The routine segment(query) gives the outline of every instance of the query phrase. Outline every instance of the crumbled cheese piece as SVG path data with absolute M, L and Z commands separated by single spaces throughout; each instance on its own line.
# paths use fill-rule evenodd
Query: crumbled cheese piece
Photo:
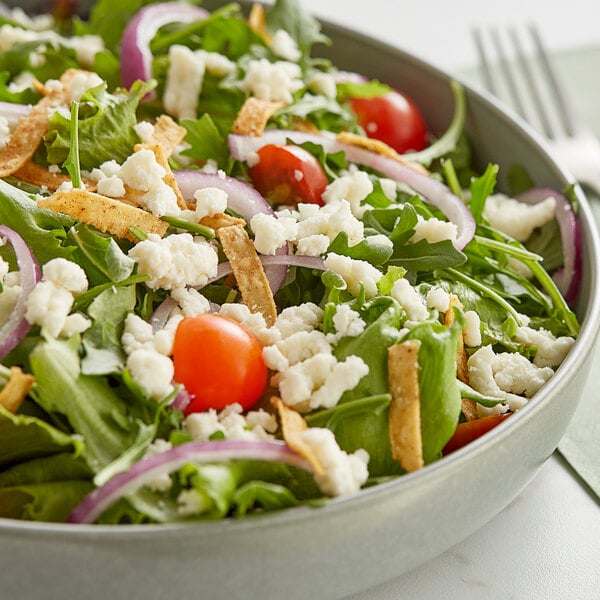
M 246 75 L 242 83 L 243 90 L 262 100 L 269 101 L 282 101 L 286 103 L 292 103 L 294 93 L 303 87 L 302 74 L 300 67 L 294 63 L 286 61 L 270 62 L 263 58 L 249 62 Z
M 529 327 L 518 327 L 515 338 L 519 342 L 527 346 L 536 348 L 534 359 L 534 364 L 540 367 L 548 367 L 555 368 L 559 366 L 563 361 L 575 342 L 574 338 L 567 336 L 563 336 L 556 338 L 550 331 L 543 329 L 536 330 Z
M 114 175 L 107 177 L 102 174 L 100 179 L 98 181 L 97 190 L 99 194 L 113 198 L 119 198 L 125 196 L 125 187 L 122 179 Z
M 400 278 L 394 283 L 390 295 L 404 308 L 410 321 L 422 321 L 429 318 L 429 313 L 425 304 L 424 300 L 417 290 L 404 278 Z
M 77 333 L 82 333 L 88 329 L 92 324 L 91 320 L 80 313 L 75 313 L 67 316 L 61 330 L 60 335 L 68 338 Z
M 8 319 L 13 310 L 16 303 L 22 292 L 22 289 L 20 285 L 16 285 L 8 287 L 4 283 L 2 292 L 0 294 L 0 325 L 3 325 Z
M 161 400 L 166 396 L 172 392 L 173 388 L 172 382 L 174 374 L 174 368 L 173 361 L 168 357 L 155 351 L 143 347 L 133 351 L 127 358 L 126 366 L 130 373 L 133 380 L 154 400 Z
M 308 82 L 309 89 L 328 98 L 335 98 L 337 94 L 337 85 L 335 79 L 331 74 L 319 72 L 313 75 Z
M 250 222 L 250 226 L 254 234 L 254 244 L 257 252 L 267 255 L 275 255 L 277 250 L 285 244 L 288 240 L 289 231 L 284 222 L 280 222 L 275 216 L 262 213 L 257 213 L 252 218 Z
M 157 162 L 155 153 L 148 149 L 142 149 L 129 156 L 119 169 L 118 175 L 126 185 L 137 190 L 144 191 L 148 191 L 154 186 L 160 183 L 166 174 L 164 167 Z
M 443 288 L 439 287 L 432 287 L 428 292 L 426 298 L 427 307 L 430 309 L 435 309 L 443 313 L 449 310 L 450 304 L 450 295 Z
M 206 496 L 195 489 L 184 489 L 179 493 L 177 498 L 178 512 L 181 516 L 192 516 L 201 514 L 210 508 L 210 501 Z
M 95 58 L 96 54 L 104 50 L 105 47 L 103 39 L 97 35 L 83 35 L 81 36 L 73 36 L 62 40 L 69 46 L 75 50 L 78 59 L 82 66 L 89 68 L 94 67 Z
M 153 344 L 154 348 L 157 352 L 166 356 L 170 356 L 173 350 L 174 340 L 176 331 L 179 324 L 184 317 L 183 314 L 179 314 L 174 312 L 162 329 L 155 331 L 154 335 Z
M 284 308 L 279 314 L 273 327 L 271 328 L 278 331 L 281 339 L 285 338 L 299 331 L 310 331 L 319 327 L 322 321 L 324 312 L 319 306 L 310 302 Z
M 87 276 L 84 270 L 76 263 L 63 258 L 54 258 L 43 265 L 42 270 L 42 274 L 43 280 L 51 282 L 67 290 L 75 295 L 80 294 L 86 291 L 88 287 L 88 283 Z
M 326 253 L 330 245 L 331 241 L 327 235 L 321 234 L 317 234 L 313 235 L 309 235 L 298 240 L 297 245 L 297 254 L 307 256 L 320 256 Z
M 134 313 L 131 313 L 126 316 L 124 323 L 124 329 L 121 338 L 121 342 L 124 352 L 129 355 L 134 351 L 143 347 L 148 347 L 152 345 L 154 332 L 153 331 L 152 325 Z
M 365 294 L 367 298 L 371 298 L 377 294 L 377 282 L 382 278 L 382 273 L 367 261 L 355 259 L 334 253 L 329 253 L 325 259 L 325 265 L 326 269 L 336 272 L 344 279 L 348 287 L 348 291 L 355 296 L 359 295 L 362 285 L 364 288 Z
M 35 31 L 51 30 L 54 25 L 54 17 L 50 14 L 43 14 L 30 16 L 20 7 L 11 8 L 8 15 L 11 21 L 24 28 Z
M 178 304 L 184 316 L 193 316 L 210 312 L 210 303 L 207 298 L 202 295 L 199 291 L 193 288 L 176 288 L 171 292 L 171 296 Z
M 327 334 L 327 338 L 330 343 L 337 343 L 342 337 L 356 337 L 362 334 L 366 327 L 365 321 L 361 318 L 359 313 L 350 308 L 348 304 L 341 304 L 337 306 L 336 311 L 332 318 L 333 323 L 337 332 Z
M 202 88 L 206 65 L 203 55 L 196 53 L 185 46 L 176 44 L 171 46 L 169 50 L 169 64 L 163 100 L 164 107 L 167 112 L 180 119 L 195 119 L 198 101 Z
M 199 220 L 207 216 L 212 216 L 220 213 L 224 213 L 227 208 L 228 193 L 220 189 L 212 187 L 200 189 L 194 192 L 193 196 L 196 202 L 195 210 L 194 212 L 195 218 Z
M 361 358 L 354 356 L 347 357 L 343 362 L 339 362 L 332 354 L 320 353 L 290 367 L 278 376 L 279 389 L 282 400 L 285 404 L 303 412 L 319 408 L 330 408 L 336 405 L 344 392 L 353 389 L 368 372 L 368 367 Z
M 475 311 L 469 310 L 464 313 L 465 321 L 465 328 L 463 332 L 463 338 L 464 342 L 467 346 L 474 347 L 480 346 L 482 344 L 481 325 L 481 321 L 479 315 Z
M 282 216 L 294 217 L 298 220 L 297 235 L 294 241 L 299 242 L 302 238 L 315 235 L 327 235 L 332 242 L 340 232 L 346 232 L 349 246 L 354 246 L 364 239 L 364 224 L 353 215 L 350 204 L 346 199 L 336 200 L 331 199 L 326 205 L 321 207 L 316 204 L 299 204 L 296 212 L 288 211 L 281 211 Z
M 51 336 L 55 337 L 59 336 L 65 324 L 73 304 L 74 298 L 73 294 L 63 287 L 51 281 L 42 281 L 36 284 L 36 285 L 27 298 L 27 304 L 26 317 L 27 321 L 33 325 L 39 325 L 45 328 Z
M 161 492 L 168 492 L 172 487 L 173 481 L 169 473 L 163 473 L 145 484 L 149 488 L 154 491 Z M 145 454 L 146 457 L 153 456 L 169 450 L 172 448 L 172 444 L 168 441 L 163 439 L 156 439 L 147 447 Z
M 146 142 L 151 139 L 154 133 L 155 129 L 154 125 L 147 121 L 141 121 L 134 126 L 134 130 L 137 135 L 142 142 Z
M 214 277 L 217 272 L 218 256 L 214 247 L 201 238 L 195 238 L 188 233 L 170 235 L 162 238 L 156 234 L 149 234 L 147 239 L 139 242 L 127 253 L 138 262 L 138 272 L 150 275 L 151 279 L 145 283 L 152 289 L 164 289 L 169 290 L 188 286 L 197 287 L 205 285 L 210 277 Z
M 213 75 L 222 77 L 235 71 L 236 67 L 236 63 L 232 61 L 225 55 L 215 52 L 208 52 L 201 50 L 195 52 L 204 59 L 206 70 Z
M 415 232 L 409 241 L 415 243 L 423 239 L 427 240 L 430 244 L 446 240 L 456 241 L 458 234 L 457 226 L 451 222 L 441 220 L 434 217 L 427 219 L 423 219 L 419 214 L 418 220 L 415 226 Z
M 216 433 L 221 433 L 226 439 L 249 440 L 256 440 L 273 439 L 273 434 L 277 429 L 277 421 L 273 415 L 261 409 L 249 412 L 245 417 L 242 408 L 239 404 L 235 403 L 227 406 L 219 413 L 214 409 L 198 413 L 193 413 L 187 416 L 184 422 L 184 430 L 196 441 L 207 441 Z
M 282 338 L 280 330 L 275 327 L 268 327 L 262 314 L 260 313 L 252 313 L 246 305 L 239 303 L 224 303 L 220 309 L 219 314 L 229 318 L 241 324 L 249 331 L 256 336 L 263 346 L 269 346 L 274 344 Z
M 555 218 L 556 200 L 550 197 L 543 201 L 534 205 L 530 205 L 502 194 L 494 194 L 487 198 L 484 211 L 484 215 L 494 227 L 521 242 L 525 242 L 531 235 L 534 229 L 540 227 Z
M 341 450 L 332 431 L 325 428 L 311 427 L 301 433 L 302 441 L 310 446 L 324 470 L 324 474 L 315 476 L 315 480 L 323 493 L 333 497 L 350 495 L 359 491 L 361 487 L 368 479 L 368 468 L 369 454 L 361 448 L 350 455 Z
M 8 86 L 8 91 L 12 93 L 19 93 L 27 89 L 32 87 L 33 82 L 37 80 L 35 76 L 31 72 L 27 71 L 23 71 L 16 76 L 10 83 Z M 10 121 L 11 125 L 16 125 L 16 119 L 14 122 Z
M 181 213 L 175 193 L 172 187 L 168 185 L 163 181 L 159 182 L 151 186 L 149 190 L 138 199 L 140 206 L 147 210 L 157 217 L 168 216 L 177 216 Z
M 331 353 L 332 349 L 327 337 L 321 331 L 315 330 L 309 331 L 299 331 L 279 341 L 275 344 L 263 348 L 263 356 L 268 367 L 274 370 L 283 371 L 290 366 L 305 360 L 317 354 L 324 353 Z
M 302 55 L 295 40 L 290 35 L 286 30 L 279 29 L 271 36 L 270 47 L 273 53 L 278 57 L 288 61 L 296 62 L 300 59 Z
M 511 410 L 518 410 L 552 377 L 554 370 L 548 367 L 541 368 L 529 362 L 523 355 L 516 353 L 505 353 L 495 354 L 490 346 L 484 346 L 472 354 L 468 359 L 469 383 L 473 388 L 483 394 L 498 398 L 503 399 Z M 503 411 L 500 406 L 499 411 Z
M 373 191 L 373 184 L 367 173 L 363 171 L 356 171 L 354 173 L 340 177 L 329 184 L 326 188 L 322 195 L 323 201 L 327 204 L 332 202 L 336 203 L 342 200 L 346 200 L 350 205 L 352 214 L 358 218 L 362 218 L 369 207 L 368 205 L 362 205 L 363 200 Z
M 84 72 L 79 72 L 74 75 L 70 81 L 71 100 L 79 102 L 84 93 L 91 89 L 103 84 L 103 80 L 98 75 L 94 73 L 89 74 Z

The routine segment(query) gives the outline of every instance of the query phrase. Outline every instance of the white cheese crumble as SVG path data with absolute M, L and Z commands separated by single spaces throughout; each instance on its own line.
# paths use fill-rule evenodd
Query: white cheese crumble
M 300 67 L 296 64 L 288 61 L 279 61 L 272 63 L 266 59 L 262 58 L 250 62 L 244 79 L 242 83 L 242 89 L 259 99 L 267 101 L 282 101 L 286 103 L 292 103 L 294 93 L 303 87 L 302 74 Z
M 359 294 L 362 286 L 364 289 L 366 298 L 371 298 L 377 294 L 377 284 L 382 276 L 381 272 L 366 261 L 355 259 L 334 253 L 329 253 L 325 259 L 325 265 L 326 269 L 336 272 L 344 279 L 348 287 L 348 291 L 355 296 Z
M 275 255 L 277 250 L 286 244 L 289 238 L 294 236 L 296 227 L 291 232 L 284 220 L 281 221 L 274 216 L 263 213 L 257 213 L 251 218 L 250 227 L 254 234 L 254 244 L 257 252 L 267 255 Z
M 465 328 L 463 332 L 463 338 L 464 342 L 467 346 L 476 347 L 482 345 L 481 325 L 481 321 L 477 312 L 471 310 L 464 313 L 465 321 Z
M 133 351 L 127 358 L 126 366 L 130 373 L 133 380 L 154 400 L 161 400 L 173 391 L 173 387 L 172 382 L 174 374 L 174 366 L 172 361 L 169 357 L 152 350 L 143 347 Z
M 312 75 L 308 82 L 308 88 L 312 91 L 328 98 L 335 98 L 337 94 L 337 85 L 335 79 L 331 74 L 319 72 Z
M 531 348 L 535 348 L 534 364 L 540 367 L 547 367 L 556 368 L 561 364 L 571 349 L 575 342 L 574 338 L 567 336 L 562 336 L 557 338 L 549 331 L 542 328 L 538 330 L 528 327 L 518 327 L 515 338 L 518 342 L 522 343 Z
M 337 307 L 332 319 L 336 332 L 327 334 L 327 339 L 330 343 L 334 344 L 344 337 L 356 337 L 362 334 L 366 327 L 365 321 L 361 318 L 359 313 L 350 308 L 348 304 L 340 304 Z
M 332 431 L 326 428 L 310 427 L 301 433 L 302 441 L 311 448 L 319 462 L 323 467 L 324 473 L 315 475 L 315 480 L 323 493 L 333 497 L 349 495 L 358 492 L 368 478 L 368 467 L 369 455 L 365 450 L 360 449 L 351 454 L 341 450 Z
M 301 53 L 296 42 L 286 30 L 279 29 L 271 36 L 270 47 L 273 53 L 278 57 L 288 61 L 297 62 L 301 57 Z
M 164 107 L 167 112 L 179 119 L 195 119 L 197 106 L 202 87 L 206 66 L 204 58 L 185 46 L 176 44 L 171 46 L 169 50 L 169 64 L 163 100 Z
M 363 200 L 373 191 L 373 184 L 367 173 L 363 171 L 355 171 L 354 173 L 342 176 L 329 183 L 322 195 L 323 200 L 326 204 L 335 203 L 345 199 L 349 204 L 353 215 L 358 218 L 362 218 L 369 207 L 368 205 L 362 205 Z
M 555 218 L 556 200 L 550 197 L 543 201 L 534 205 L 530 205 L 502 194 L 494 194 L 487 198 L 484 211 L 484 215 L 494 227 L 521 242 L 525 242 L 531 235 L 534 229 L 540 227 Z
M 7 118 L 0 115 L 0 151 L 7 144 L 10 139 L 11 133 L 10 126 Z
M 196 202 L 194 214 L 196 219 L 199 220 L 207 216 L 213 216 L 217 214 L 224 213 L 227 208 L 228 194 L 224 191 L 220 189 L 212 187 L 200 189 L 194 192 L 193 196 Z
M 117 174 L 127 186 L 142 191 L 147 191 L 157 184 L 161 183 L 166 174 L 164 167 L 157 162 L 155 153 L 148 149 L 142 149 L 129 156 L 121 166 Z
M 113 198 L 119 198 L 124 196 L 126 191 L 123 180 L 115 175 L 112 175 L 108 177 L 104 176 L 98 181 L 97 190 L 99 194 Z
M 275 344 L 263 348 L 263 357 L 268 367 L 273 370 L 282 371 L 317 354 L 324 353 L 332 353 L 332 348 L 325 334 L 317 330 L 309 331 L 299 331 L 279 341 Z
M 392 287 L 391 295 L 403 308 L 406 312 L 409 320 L 414 321 L 423 321 L 430 317 L 423 298 L 415 288 L 404 278 L 399 278 Z
M 450 295 L 443 288 L 437 287 L 432 287 L 428 292 L 426 298 L 427 307 L 430 309 L 434 309 L 439 311 L 443 313 L 447 312 L 450 306 Z
M 415 243 L 423 239 L 430 243 L 434 243 L 446 240 L 456 241 L 458 234 L 457 226 L 451 222 L 441 220 L 434 217 L 427 219 L 423 219 L 419 214 L 418 220 L 415 226 L 415 232 L 409 241 Z
M 214 277 L 217 273 L 218 257 L 217 252 L 214 247 L 202 238 L 194 238 L 190 233 L 183 233 L 166 236 L 162 238 L 156 234 L 149 234 L 147 239 L 141 241 L 132 248 L 128 254 L 138 262 L 138 272 L 150 275 L 151 279 L 145 283 L 152 289 L 164 289 L 169 290 L 188 286 L 197 287 L 205 285 L 210 277 Z
M 167 216 L 177 216 L 182 212 L 178 204 L 177 197 L 172 187 L 168 185 L 163 181 L 159 182 L 151 186 L 150 189 L 138 198 L 139 205 L 158 217 Z

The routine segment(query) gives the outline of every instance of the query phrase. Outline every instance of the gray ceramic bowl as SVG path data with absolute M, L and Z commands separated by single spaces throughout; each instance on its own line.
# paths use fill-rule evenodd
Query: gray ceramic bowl
M 155 526 L 80 526 L 32 523 L 0 519 L 0 552 L 2 559 L 2 597 L 47 600 L 82 597 L 91 600 L 110 598 L 144 599 L 185 598 L 248 598 L 323 599 L 340 597 L 369 588 L 418 566 L 472 534 L 508 505 L 524 488 L 555 449 L 575 409 L 586 378 L 599 325 L 600 309 L 597 233 L 585 199 L 580 196 L 585 273 L 578 313 L 583 322 L 582 333 L 571 353 L 547 386 L 519 413 L 471 445 L 418 472 L 317 509 L 298 508 L 263 517 L 224 522 Z M 403 52 L 331 24 L 325 28 L 335 43 L 327 52 L 341 67 L 366 73 L 405 90 L 417 101 L 433 131 L 444 131 L 453 110 L 447 75 Z M 491 160 L 505 167 L 516 161 L 525 165 L 537 184 L 561 188 L 571 181 L 532 133 L 508 116 L 492 101 L 468 87 L 468 131 L 481 165 Z

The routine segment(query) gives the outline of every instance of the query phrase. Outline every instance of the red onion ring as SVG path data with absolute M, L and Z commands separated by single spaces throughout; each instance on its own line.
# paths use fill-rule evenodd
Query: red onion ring
M 40 267 L 35 257 L 21 236 L 12 229 L 4 225 L 0 225 L 0 236 L 5 237 L 11 244 L 15 254 L 20 275 L 20 283 L 22 291 L 18 298 L 8 319 L 0 329 L 0 361 L 25 338 L 31 327 L 25 317 L 26 311 L 27 298 L 37 283 L 41 278 Z
M 169 318 L 169 316 L 173 309 L 177 306 L 177 302 L 169 295 L 154 311 L 148 321 L 152 327 L 153 331 L 155 332 L 164 328 Z
M 582 255 L 580 225 L 570 203 L 565 196 L 555 190 L 548 188 L 534 188 L 518 195 L 517 200 L 533 205 L 541 202 L 550 197 L 554 198 L 556 202 L 555 216 L 558 223 L 561 236 L 564 266 L 553 274 L 553 279 L 569 305 L 576 300 L 581 285 L 582 269 Z
M 295 131 L 279 130 L 266 130 L 261 137 L 230 134 L 228 140 L 230 153 L 236 160 L 247 161 L 262 147 L 269 144 L 286 144 L 288 139 L 297 144 L 308 142 L 320 145 L 327 153 L 344 152 L 348 161 L 371 168 L 386 176 L 406 184 L 425 197 L 428 202 L 443 212 L 447 218 L 457 226 L 458 235 L 454 245 L 461 251 L 471 240 L 475 232 L 475 222 L 468 207 L 442 183 L 413 169 L 405 164 L 363 148 L 338 141 L 334 136 L 325 134 L 309 134 Z
M 121 62 L 121 79 L 124 86 L 128 88 L 137 80 L 148 81 L 152 76 L 152 55 L 149 44 L 160 28 L 168 24 L 177 22 L 188 23 L 197 20 L 205 19 L 208 15 L 207 11 L 201 8 L 179 2 L 167 2 L 146 6 L 139 10 L 124 30 L 121 45 L 121 54 L 124 58 Z
M 176 396 L 170 406 L 178 410 L 183 411 L 188 407 L 191 402 L 192 398 L 188 391 L 184 387 L 180 387 Z
M 104 484 L 85 496 L 82 501 L 72 512 L 68 519 L 68 523 L 92 523 L 110 506 L 117 500 L 134 492 L 142 486 L 161 475 L 170 473 L 189 463 L 207 463 L 238 459 L 247 460 L 261 460 L 273 462 L 282 462 L 312 472 L 308 462 L 283 442 L 275 440 L 250 441 L 244 440 L 191 442 L 174 447 L 164 452 L 143 458 L 132 465 L 129 470 L 117 474 Z
M 32 105 L 27 105 L 9 102 L 0 102 L 0 115 L 6 118 L 10 122 L 17 122 L 21 118 L 29 114 L 32 108 Z
M 217 188 L 227 193 L 228 197 L 228 207 L 240 215 L 249 223 L 252 217 L 257 214 L 262 213 L 272 216 L 276 216 L 274 210 L 258 191 L 248 184 L 231 177 L 219 174 L 207 173 L 197 170 L 177 170 L 174 174 L 178 187 L 187 203 L 193 201 L 193 195 L 197 190 L 209 187 Z M 273 293 L 277 292 L 284 281 L 287 271 L 286 263 L 280 263 L 265 270 Z M 276 255 L 287 255 L 288 251 L 286 243 L 276 250 Z M 215 278 L 220 279 L 224 274 Z

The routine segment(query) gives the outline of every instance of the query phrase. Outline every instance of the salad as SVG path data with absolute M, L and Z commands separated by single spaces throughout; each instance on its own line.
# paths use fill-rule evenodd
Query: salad
M 522 168 L 515 168 L 509 193 L 496 191 L 497 164 L 475 171 L 464 126 L 467 104 L 460 83 L 451 82 L 456 112 L 445 133 L 433 135 L 418 107 L 405 93 L 360 73 L 343 72 L 317 52 L 328 40 L 297 0 L 278 0 L 270 7 L 226 4 L 211 12 L 193 3 L 98 0 L 86 21 L 62 12 L 30 18 L 17 8 L 0 14 L 0 517 L 78 523 L 152 523 L 241 517 L 308 504 L 316 506 L 418 470 L 469 443 L 520 410 L 553 375 L 575 342 L 580 326 L 570 307 L 577 298 L 581 268 L 577 215 L 569 190 L 535 189 Z

